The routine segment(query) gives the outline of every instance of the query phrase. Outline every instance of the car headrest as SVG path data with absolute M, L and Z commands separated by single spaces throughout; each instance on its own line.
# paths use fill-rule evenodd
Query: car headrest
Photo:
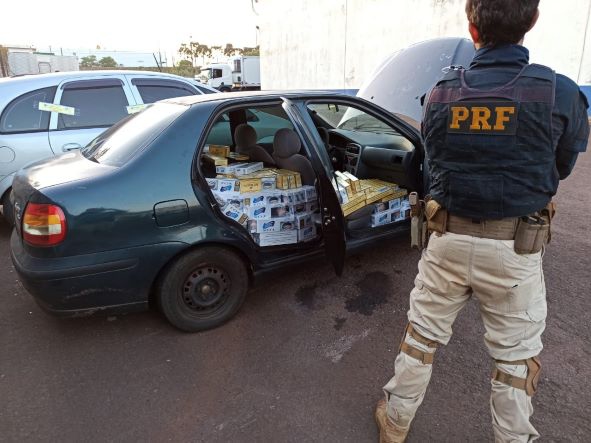
M 241 124 L 236 127 L 234 135 L 235 141 L 237 146 L 248 147 L 256 145 L 257 141 L 257 134 L 255 129 L 251 126 L 247 124 Z
M 284 128 L 277 131 L 274 137 L 273 146 L 274 151 L 273 155 L 279 158 L 288 158 L 296 154 L 298 154 L 301 148 L 301 142 L 299 136 L 291 129 Z

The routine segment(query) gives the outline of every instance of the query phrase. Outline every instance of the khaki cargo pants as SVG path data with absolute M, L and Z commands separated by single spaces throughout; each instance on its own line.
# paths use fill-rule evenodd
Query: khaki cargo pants
M 473 294 L 479 300 L 482 319 L 486 330 L 484 340 L 492 359 L 511 362 L 536 356 L 542 351 L 541 335 L 545 327 L 546 309 L 546 297 L 541 254 L 519 255 L 514 252 L 512 240 L 494 240 L 450 233 L 440 236 L 432 235 L 419 263 L 419 271 L 410 298 L 409 320 L 416 331 L 424 337 L 445 345 L 451 338 L 453 321 Z M 388 415 L 399 427 L 408 427 L 422 401 L 432 373 L 432 364 L 425 364 L 401 351 L 395 360 L 395 375 L 384 388 L 388 403 Z M 539 435 L 529 420 L 533 412 L 531 398 L 524 391 L 491 379 L 492 390 L 490 403 L 495 442 L 524 442 L 536 439 Z M 526 378 L 527 366 L 497 363 L 497 368 L 516 377 Z M 407 333 L 404 342 L 429 354 L 436 350 L 418 342 Z

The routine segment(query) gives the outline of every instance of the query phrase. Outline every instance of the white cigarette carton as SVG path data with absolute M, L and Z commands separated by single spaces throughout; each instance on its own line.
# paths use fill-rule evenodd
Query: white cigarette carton
M 271 219 L 265 219 L 261 220 L 248 220 L 248 228 L 249 232 L 254 233 L 274 232 L 278 232 L 287 231 L 295 229 L 296 225 L 295 221 L 289 220 L 288 221 Z
M 312 240 L 317 236 L 316 226 L 314 224 L 303 229 L 299 229 L 297 230 L 298 234 L 298 242 L 304 242 Z
M 263 247 L 266 246 L 270 246 L 297 243 L 298 239 L 298 230 L 289 230 L 291 231 L 275 232 L 267 232 L 263 233 L 253 234 L 253 237 L 258 245 Z
M 247 215 L 239 208 L 235 206 L 230 204 L 225 206 L 222 210 L 223 214 L 227 217 L 237 222 L 243 226 L 248 220 Z
M 268 205 L 256 207 L 248 207 L 246 211 L 247 214 L 250 219 L 272 219 L 293 220 L 293 210 L 291 206 L 283 204 L 278 205 Z
M 267 195 L 264 193 L 253 193 L 251 194 L 242 194 L 243 202 L 244 206 L 252 207 L 265 206 L 267 203 Z
M 242 166 L 249 164 L 247 163 L 235 163 L 233 164 L 217 166 L 216 167 L 216 173 L 219 174 L 235 174 L 237 169 Z
M 376 214 L 372 214 L 372 217 L 371 226 L 374 227 L 380 226 L 388 224 L 392 222 L 392 212 L 388 211 L 384 212 L 381 212 Z
M 295 214 L 295 222 L 297 229 L 303 229 L 305 228 L 313 225 L 312 214 L 308 213 L 304 213 L 302 214 Z
M 264 164 L 261 162 L 255 162 L 253 163 L 246 163 L 242 164 L 236 168 L 234 173 L 238 176 L 246 175 L 251 174 L 264 168 Z
M 301 189 L 304 194 L 306 203 L 307 202 L 311 202 L 317 200 L 318 196 L 317 197 L 317 192 L 315 187 L 310 185 L 306 185 L 301 188 Z

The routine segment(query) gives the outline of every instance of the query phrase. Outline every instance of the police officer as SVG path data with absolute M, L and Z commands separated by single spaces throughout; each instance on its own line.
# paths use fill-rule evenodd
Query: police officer
M 466 6 L 470 34 L 477 50 L 469 69 L 451 69 L 426 97 L 422 130 L 431 178 L 430 200 L 426 212 L 432 234 L 419 263 L 419 270 L 410 298 L 409 321 L 395 363 L 395 376 L 384 386 L 385 398 L 379 402 L 375 413 L 380 433 L 380 442 L 403 442 L 431 378 L 434 350 L 450 341 L 453 321 L 472 295 L 478 298 L 485 329 L 485 343 L 494 362 L 490 403 L 495 440 L 499 442 L 530 441 L 540 436 L 529 420 L 533 412 L 531 397 L 535 391 L 541 368 L 538 356 L 542 348 L 541 335 L 545 327 L 546 301 L 541 257 L 543 244 L 549 239 L 549 226 L 553 213 L 551 198 L 557 192 L 558 181 L 570 175 L 579 152 L 585 152 L 589 133 L 586 100 L 574 82 L 544 66 L 529 64 L 528 50 L 521 45 L 524 36 L 537 22 L 539 0 L 468 0 Z

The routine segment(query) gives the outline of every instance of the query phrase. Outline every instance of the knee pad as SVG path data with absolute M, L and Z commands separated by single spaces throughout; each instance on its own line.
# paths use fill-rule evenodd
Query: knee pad
M 511 361 L 495 360 L 496 363 L 511 365 L 523 365 L 527 366 L 527 377 L 523 378 L 514 376 L 503 371 L 497 367 L 493 370 L 492 379 L 515 388 L 524 390 L 528 396 L 533 396 L 537 390 L 538 383 L 541 373 L 541 364 L 539 359 L 537 356 L 523 360 Z
M 399 349 L 399 352 L 403 352 L 408 355 L 420 361 L 424 364 L 433 364 L 434 352 L 426 352 L 406 342 L 407 334 L 417 342 L 429 348 L 437 348 L 439 342 L 426 338 L 415 330 L 409 321 L 405 329 Z

